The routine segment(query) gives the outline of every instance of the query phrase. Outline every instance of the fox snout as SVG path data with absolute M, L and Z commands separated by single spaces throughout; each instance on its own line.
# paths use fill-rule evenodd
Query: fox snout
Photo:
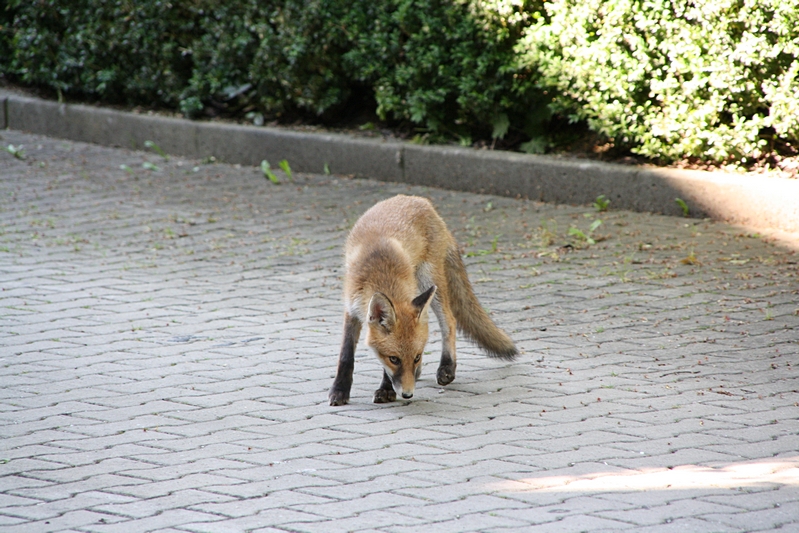
M 409 388 L 399 386 L 399 391 L 395 384 L 395 392 L 403 398 L 405 399 L 409 399 L 413 397 L 415 388 L 415 383 Z
M 404 399 L 409 399 L 413 397 L 415 390 L 416 376 L 414 372 L 404 369 L 400 369 L 400 372 L 395 372 L 392 376 L 390 373 L 393 388 L 396 394 Z

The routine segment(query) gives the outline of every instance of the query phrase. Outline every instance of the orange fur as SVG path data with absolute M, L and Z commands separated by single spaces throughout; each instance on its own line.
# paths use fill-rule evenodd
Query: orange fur
M 428 311 L 431 307 L 439 320 L 442 333 L 442 354 L 437 376 L 438 384 L 445 385 L 454 380 L 456 367 L 455 330 L 459 330 L 494 358 L 513 359 L 518 353 L 511 339 L 493 323 L 475 296 L 453 237 L 429 201 L 423 198 L 400 195 L 376 204 L 359 219 L 349 234 L 345 249 L 346 274 L 344 283 L 345 323 L 337 375 L 329 394 L 331 406 L 347 403 L 352 382 L 355 349 L 362 325 L 367 324 L 366 343 L 373 349 L 384 368 L 383 382 L 375 394 L 374 401 L 379 403 L 393 401 L 398 394 L 406 399 L 412 397 L 421 369 L 421 357 L 428 338 Z

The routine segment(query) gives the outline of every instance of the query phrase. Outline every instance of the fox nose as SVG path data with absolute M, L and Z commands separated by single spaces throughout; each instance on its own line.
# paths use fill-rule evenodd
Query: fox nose
M 405 399 L 409 399 L 413 397 L 413 393 L 411 392 L 404 392 L 403 391 L 402 396 Z

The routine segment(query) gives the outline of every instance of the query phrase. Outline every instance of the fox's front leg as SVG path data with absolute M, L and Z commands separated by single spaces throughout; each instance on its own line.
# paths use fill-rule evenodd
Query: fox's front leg
M 329 392 L 329 401 L 331 406 L 339 406 L 348 403 L 353 377 L 355 349 L 360 335 L 361 327 L 361 321 L 347 313 L 345 313 L 343 339 L 338 362 L 337 372 L 332 386 Z
M 373 401 L 375 403 L 389 403 L 396 400 L 396 393 L 393 387 L 391 378 L 390 378 L 384 369 L 382 382 L 379 388 L 375 391 Z
M 456 321 L 447 301 L 447 295 L 445 291 L 440 291 L 432 303 L 433 310 L 438 320 L 441 332 L 442 340 L 442 352 L 439 367 L 437 371 L 437 383 L 443 386 L 449 384 L 455 379 L 456 361 Z

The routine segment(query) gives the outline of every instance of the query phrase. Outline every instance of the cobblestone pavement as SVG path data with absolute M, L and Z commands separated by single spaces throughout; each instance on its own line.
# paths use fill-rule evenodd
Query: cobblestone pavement
M 255 168 L 200 162 L 3 131 L 0 146 L 24 147 L 24 159 L 0 150 L 0 527 L 10 532 L 412 532 L 591 531 L 680 532 L 799 531 L 799 255 L 738 228 L 707 221 L 563 206 L 320 175 L 302 175 L 275 186 Z M 351 404 L 333 409 L 327 403 L 341 336 L 341 249 L 348 227 L 371 203 L 400 192 L 430 196 L 461 243 L 478 296 L 524 352 L 513 364 L 491 360 L 460 341 L 457 379 L 445 388 L 434 383 L 440 337 L 434 325 L 423 375 L 412 401 L 381 405 L 370 403 L 382 373 L 374 357 L 359 345 Z

